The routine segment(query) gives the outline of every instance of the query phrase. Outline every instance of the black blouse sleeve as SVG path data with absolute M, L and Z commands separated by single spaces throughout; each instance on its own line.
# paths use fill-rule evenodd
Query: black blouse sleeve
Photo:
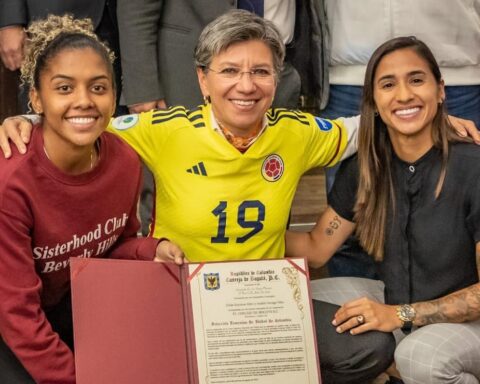
M 328 204 L 341 216 L 345 219 L 353 222 L 354 211 L 353 210 L 355 204 L 358 185 L 358 178 L 359 174 L 357 156 L 355 155 L 343 161 L 335 177 L 335 182 L 328 196 Z

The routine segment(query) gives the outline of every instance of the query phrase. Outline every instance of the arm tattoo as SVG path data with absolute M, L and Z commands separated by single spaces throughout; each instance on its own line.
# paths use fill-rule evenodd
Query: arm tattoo
M 325 231 L 326 235 L 331 236 L 333 235 L 335 230 L 336 230 L 340 227 L 341 223 L 341 222 L 340 218 L 336 215 L 329 223 L 328 226 Z
M 417 315 L 414 324 L 420 326 L 436 323 L 446 322 L 453 323 L 457 323 L 475 320 L 480 318 L 480 282 L 465 288 L 438 299 L 426 302 L 417 303 L 413 305 L 417 312 Z M 480 277 L 480 252 L 476 253 L 477 270 Z

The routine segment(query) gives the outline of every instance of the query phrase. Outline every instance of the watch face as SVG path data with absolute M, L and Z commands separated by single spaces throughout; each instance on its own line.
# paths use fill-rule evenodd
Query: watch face
M 413 307 L 409 305 L 402 305 L 400 309 L 400 315 L 409 321 L 412 321 L 415 317 L 416 313 Z

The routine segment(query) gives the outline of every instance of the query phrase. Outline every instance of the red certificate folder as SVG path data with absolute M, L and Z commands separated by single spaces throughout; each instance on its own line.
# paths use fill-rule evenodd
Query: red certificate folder
M 179 269 L 176 265 L 141 261 L 71 258 L 71 274 L 73 318 L 74 324 L 75 356 L 77 384 L 188 384 L 187 351 L 181 287 L 179 283 Z
M 171 264 L 143 261 L 71 258 L 71 272 L 72 300 L 77 384 L 172 384 L 229 383 L 231 378 L 237 377 L 231 362 L 242 362 L 236 357 L 238 352 L 260 365 L 255 356 L 260 341 L 268 330 L 277 329 L 278 341 L 286 338 L 278 329 L 285 323 L 274 323 L 273 328 L 263 329 L 262 335 L 248 334 L 252 328 L 248 326 L 246 338 L 253 337 L 252 350 L 217 352 L 228 347 L 219 339 L 227 329 L 217 329 L 217 314 L 220 325 L 222 293 L 228 285 L 244 299 L 243 304 L 252 304 L 249 294 L 245 296 L 243 286 L 237 291 L 238 283 L 255 293 L 257 281 L 271 281 L 272 286 L 280 282 L 286 286 L 284 276 L 272 274 L 270 270 L 274 260 L 249 261 L 224 263 L 191 264 L 181 267 Z M 307 358 L 303 359 L 308 372 L 308 380 L 300 380 L 304 384 L 316 384 L 320 382 L 320 377 L 308 284 L 308 272 L 302 259 L 297 261 L 282 259 L 279 269 L 283 275 L 285 269 L 302 276 L 299 286 L 303 284 L 304 305 L 300 305 L 292 312 L 295 318 L 300 312 L 305 325 L 303 333 L 308 334 Z M 245 270 L 232 277 L 230 270 L 235 263 Z M 284 353 L 283 358 L 293 359 L 295 352 L 289 341 L 281 349 L 292 348 L 292 355 Z M 221 343 L 210 350 L 206 355 L 203 347 L 211 343 Z M 287 376 L 274 382 L 282 384 L 293 382 Z M 262 383 L 271 383 L 262 371 L 259 377 Z M 285 298 L 298 290 L 287 288 Z M 269 352 L 276 362 L 283 357 Z M 246 367 L 238 370 L 240 376 L 244 376 Z M 228 356 L 233 356 L 226 364 L 223 359 Z M 267 361 L 264 369 L 272 368 Z M 267 322 L 259 317 L 258 322 Z

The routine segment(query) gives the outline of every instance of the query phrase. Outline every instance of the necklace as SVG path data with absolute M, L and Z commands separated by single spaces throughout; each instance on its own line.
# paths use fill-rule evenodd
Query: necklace
M 90 155 L 90 166 L 89 171 L 91 171 L 93 169 L 94 165 L 94 152 L 96 149 L 97 143 L 95 143 L 94 147 L 91 148 Z M 46 149 L 45 145 L 43 145 L 43 149 L 45 154 L 47 158 L 51 161 L 50 157 Z

